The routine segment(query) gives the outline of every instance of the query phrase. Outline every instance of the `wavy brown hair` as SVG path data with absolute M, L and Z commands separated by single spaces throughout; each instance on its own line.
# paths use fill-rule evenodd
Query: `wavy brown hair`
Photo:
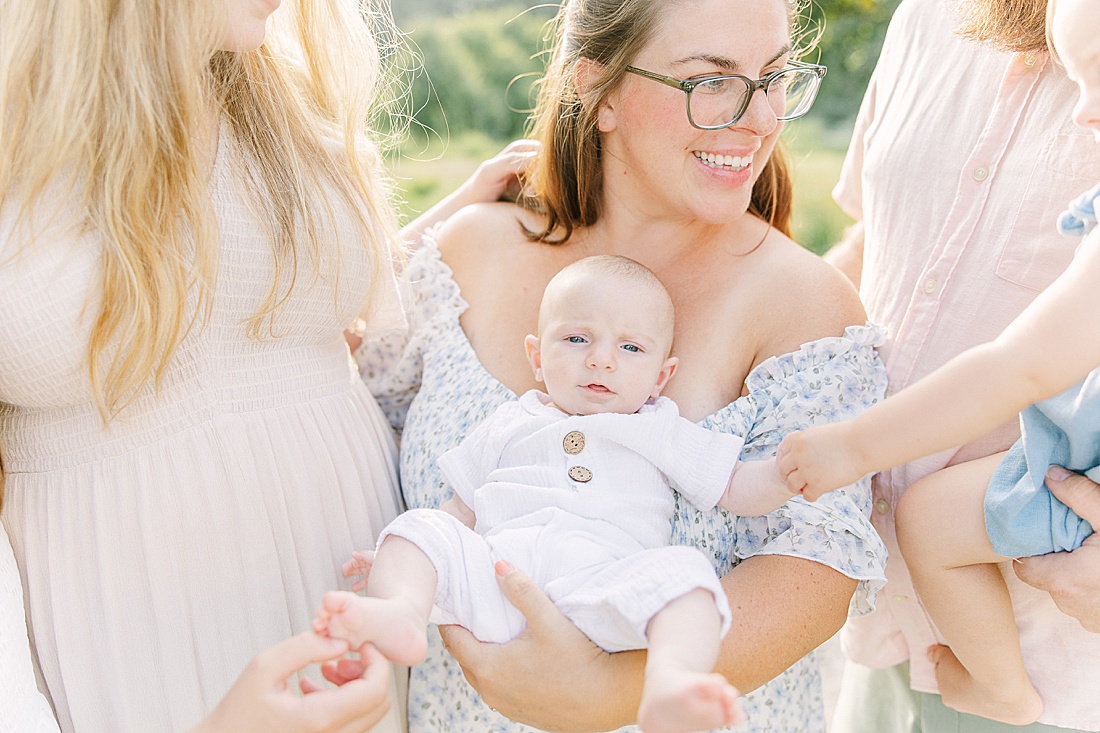
M 957 8 L 959 18 L 957 33 L 968 40 L 988 45 L 997 50 L 1020 53 L 1036 52 L 1046 50 L 1047 46 L 1046 28 L 1047 4 L 1045 0 L 959 0 Z
M 602 102 L 622 82 L 627 67 L 650 40 L 669 0 L 566 0 L 547 33 L 551 54 L 546 75 L 541 81 L 528 135 L 542 142 L 541 151 L 525 179 L 534 195 L 522 198 L 520 203 L 544 215 L 546 224 L 543 230 L 528 233 L 533 240 L 556 243 L 565 242 L 576 228 L 591 226 L 601 216 L 603 165 L 600 136 L 595 117 Z M 778 144 L 752 190 L 749 211 L 789 236 L 793 191 L 788 156 Z M 795 57 L 810 51 L 817 36 L 802 29 L 804 0 L 786 0 Z M 576 65 L 582 57 L 597 62 L 602 69 L 582 98 L 574 83 Z
M 207 179 L 212 130 L 221 121 L 246 177 L 245 187 L 270 241 L 274 275 L 269 291 L 247 326 L 252 338 L 272 335 L 278 310 L 293 289 L 300 259 L 309 258 L 318 277 L 333 283 L 336 303 L 338 251 L 331 226 L 334 208 L 349 212 L 375 265 L 390 257 L 389 242 L 397 228 L 378 154 L 366 128 L 381 76 L 373 28 L 389 18 L 363 0 L 287 0 L 269 22 L 267 38 L 257 51 L 237 53 L 218 50 L 225 21 L 225 0 L 0 0 L 0 206 L 13 206 L 22 246 L 31 248 L 47 223 L 94 234 L 102 247 L 100 281 L 89 300 L 92 322 L 87 360 L 94 395 L 105 420 L 115 415 L 151 381 L 158 384 L 185 335 L 208 314 L 217 275 L 220 242 Z

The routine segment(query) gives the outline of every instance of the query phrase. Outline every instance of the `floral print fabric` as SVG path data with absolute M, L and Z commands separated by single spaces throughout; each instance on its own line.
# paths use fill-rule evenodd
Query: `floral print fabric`
M 362 344 L 356 355 L 361 374 L 401 437 L 401 482 L 407 506 L 436 508 L 451 495 L 435 461 L 502 403 L 518 397 L 484 370 L 458 322 L 466 304 L 430 235 L 407 267 L 409 332 Z M 764 517 L 736 517 L 718 509 L 700 512 L 678 496 L 673 523 L 673 543 L 697 546 L 710 560 L 721 576 L 743 559 L 755 555 L 790 555 L 820 562 L 860 581 L 849 611 L 859 615 L 872 609 L 875 592 L 884 584 L 885 547 L 868 521 L 871 501 L 868 479 L 831 493 L 811 504 L 797 498 Z M 825 338 L 759 364 L 745 379 L 748 393 L 700 422 L 706 428 L 744 436 L 744 459 L 770 458 L 787 432 L 853 417 L 883 397 L 887 378 L 874 348 L 883 336 L 875 326 L 849 327 L 843 337 Z M 465 681 L 458 666 L 432 632 L 426 660 L 412 670 L 409 699 L 410 733 L 523 733 L 534 729 L 513 722 L 489 709 Z M 825 733 L 819 671 L 814 652 L 742 700 L 749 723 L 738 731 Z

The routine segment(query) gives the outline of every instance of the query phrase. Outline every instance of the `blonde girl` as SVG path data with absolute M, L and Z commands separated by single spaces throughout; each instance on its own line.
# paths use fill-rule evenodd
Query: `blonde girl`
M 21 575 L 35 657 L 62 731 L 182 731 L 212 709 L 255 653 L 307 628 L 312 610 L 324 591 L 341 584 L 340 562 L 397 514 L 398 504 L 393 440 L 374 400 L 351 371 L 342 332 L 362 311 L 371 330 L 391 329 L 402 323 L 393 288 L 396 227 L 377 150 L 365 123 L 383 90 L 373 30 L 386 28 L 385 12 L 354 0 L 283 0 L 231 0 L 0 0 L 0 329 L 0 430 L 8 497 L 3 519 Z M 332 656 L 306 639 L 290 657 L 268 652 L 245 678 L 255 700 L 270 694 L 295 667 Z M 233 729 L 236 696 L 218 710 Z M 381 730 L 399 730 L 396 705 Z

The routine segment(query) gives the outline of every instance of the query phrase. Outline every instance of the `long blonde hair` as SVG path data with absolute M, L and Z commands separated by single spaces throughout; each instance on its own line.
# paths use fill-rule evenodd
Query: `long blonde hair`
M 603 167 L 601 143 L 596 118 L 601 103 L 623 81 L 627 67 L 652 37 L 671 0 L 566 0 L 550 26 L 551 54 L 547 72 L 541 82 L 528 136 L 541 141 L 541 150 L 525 180 L 535 195 L 521 199 L 521 203 L 544 214 L 546 223 L 544 230 L 529 234 L 534 240 L 557 243 L 567 240 L 575 228 L 593 225 L 601 214 Z M 777 145 L 753 188 L 749 211 L 789 236 L 793 193 L 789 162 L 781 146 Z M 816 42 L 816 34 L 801 27 L 806 0 L 783 0 L 787 7 L 795 58 L 809 51 Z M 601 70 L 583 102 L 575 83 L 575 66 L 583 57 L 598 62 Z
M 366 131 L 380 82 L 379 54 L 373 31 L 389 22 L 389 14 L 362 5 L 370 0 L 288 0 L 269 22 L 267 38 L 259 50 L 241 53 L 219 51 L 226 8 L 217 0 L 0 0 L 0 206 L 17 205 L 19 221 L 28 222 L 74 210 L 72 225 L 97 234 L 102 244 L 101 277 L 88 354 L 88 367 L 97 403 L 105 419 L 115 415 L 151 380 L 158 384 L 183 338 L 209 311 L 218 270 L 219 237 L 207 182 L 211 136 L 223 120 L 251 178 L 246 187 L 271 243 L 275 274 L 268 293 L 247 326 L 252 338 L 270 334 L 279 307 L 289 296 L 304 252 L 322 277 L 335 282 L 338 273 L 317 270 L 333 260 L 330 226 L 334 207 L 350 211 L 375 266 L 387 259 L 397 226 L 377 150 Z M 194 293 L 198 309 L 187 303 Z

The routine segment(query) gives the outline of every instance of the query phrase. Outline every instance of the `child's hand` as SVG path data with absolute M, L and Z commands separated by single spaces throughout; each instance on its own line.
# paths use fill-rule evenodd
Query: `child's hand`
M 352 558 L 342 566 L 343 576 L 348 577 L 362 576 L 352 585 L 352 590 L 357 591 L 361 591 L 366 588 L 369 575 L 374 560 L 375 552 L 371 550 L 365 551 L 356 551 L 352 552 Z
M 863 477 L 868 471 L 863 468 L 853 447 L 847 422 L 821 426 L 789 434 L 779 446 L 777 456 L 779 470 L 790 490 L 801 493 L 806 500 L 814 501 L 826 492 L 851 484 Z

